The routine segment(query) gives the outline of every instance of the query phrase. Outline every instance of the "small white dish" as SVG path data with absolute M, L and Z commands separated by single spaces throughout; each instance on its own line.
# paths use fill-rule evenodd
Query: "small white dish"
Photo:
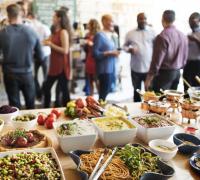
M 12 124 L 15 129 L 23 129 L 30 130 L 35 129 L 35 128 L 37 124 L 37 117 L 35 114 L 35 118 L 29 121 L 18 121 L 20 120 L 16 121 L 15 118 L 18 116 L 13 117 L 11 121 Z M 20 116 L 22 115 L 24 114 L 20 114 Z M 27 112 L 26 114 L 28 114 Z
M 10 123 L 12 118 L 17 116 L 19 113 L 19 109 L 15 107 L 13 107 L 17 110 L 15 112 L 4 114 L 0 114 L 0 119 L 2 119 L 5 123 L 6 124 Z
M 152 140 L 149 142 L 149 146 L 152 151 L 157 155 L 160 156 L 163 161 L 168 161 L 172 159 L 176 154 L 178 150 L 178 147 L 172 142 L 166 140 L 160 139 L 154 139 L 156 140 Z

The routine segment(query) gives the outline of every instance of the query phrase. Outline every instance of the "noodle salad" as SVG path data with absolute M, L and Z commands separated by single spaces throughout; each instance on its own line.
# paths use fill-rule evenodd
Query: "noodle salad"
M 157 173 L 161 173 L 161 172 L 158 167 L 157 161 L 159 157 L 146 150 L 146 149 L 141 146 L 132 146 L 131 144 L 127 144 L 125 147 L 118 149 L 117 153 L 116 153 L 111 162 L 100 177 L 99 179 L 102 180 L 139 180 L 144 173 L 150 172 Z M 91 174 L 98 160 L 101 155 L 105 150 L 103 149 L 97 149 L 87 154 L 82 154 L 80 157 L 81 162 L 80 166 L 80 170 L 85 172 L 89 175 Z M 107 148 L 108 152 L 104 155 L 104 159 L 100 166 L 104 163 L 113 150 Z
M 119 150 L 118 151 L 116 155 L 120 157 L 121 160 L 125 163 L 128 168 L 130 172 L 132 177 L 136 180 L 139 180 L 142 175 L 146 172 L 153 172 L 160 173 L 160 171 L 157 164 L 158 157 L 147 151 L 142 147 L 141 146 L 135 147 L 129 144 L 128 143 L 125 147 Z

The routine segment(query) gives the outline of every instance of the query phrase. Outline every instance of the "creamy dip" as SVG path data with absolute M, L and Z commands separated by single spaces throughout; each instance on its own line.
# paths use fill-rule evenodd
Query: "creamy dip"
M 66 122 L 60 125 L 57 129 L 57 133 L 62 136 L 77 135 L 82 135 L 95 134 L 95 131 L 92 124 L 87 121 L 81 120 L 76 120 L 78 121 L 74 121 Z
M 127 130 L 135 127 L 127 120 L 120 118 L 116 118 L 118 117 L 113 118 L 107 117 L 109 118 L 100 118 L 95 120 L 95 123 L 97 126 L 105 131 L 112 131 L 123 130 Z

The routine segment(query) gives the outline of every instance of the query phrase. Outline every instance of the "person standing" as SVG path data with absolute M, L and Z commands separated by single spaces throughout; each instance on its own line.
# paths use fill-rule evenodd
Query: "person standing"
M 145 81 L 148 72 L 150 67 L 152 55 L 153 47 L 153 42 L 155 37 L 155 33 L 151 28 L 147 26 L 147 19 L 145 14 L 140 12 L 137 16 L 137 22 L 138 26 L 137 29 L 132 30 L 127 33 L 126 36 L 124 45 L 124 49 L 131 54 L 131 75 L 132 83 L 134 90 L 134 94 L 133 98 L 134 102 L 140 102 L 141 100 L 139 93 L 135 90 L 140 89 L 141 89 L 142 82 Z
M 22 20 L 21 9 L 17 4 L 12 4 L 7 7 L 8 21 L 9 19 L 9 25 L 4 28 L 0 33 L 0 49 L 2 49 L 4 58 L 3 63 L 4 82 L 6 91 L 8 98 L 10 106 L 15 106 L 21 109 L 20 94 L 20 89 L 24 96 L 26 108 L 29 109 L 34 109 L 35 93 L 34 79 L 32 73 L 32 69 L 33 53 L 38 60 L 43 61 L 43 56 L 42 49 L 39 38 L 34 31 L 30 28 L 22 24 Z
M 102 18 L 103 30 L 95 35 L 94 39 L 93 54 L 96 61 L 98 79 L 99 81 L 99 99 L 105 100 L 111 89 L 112 80 L 113 74 L 115 71 L 115 63 L 116 59 L 119 55 L 119 51 L 118 51 L 116 46 L 115 45 L 115 40 L 113 36 L 113 32 L 114 28 L 113 19 L 111 15 L 103 15 Z
M 38 72 L 40 67 L 42 68 L 43 78 L 43 82 L 47 81 L 46 80 L 48 71 L 49 58 L 51 51 L 50 47 L 48 46 L 44 46 L 42 47 L 44 55 L 44 59 L 42 62 L 36 59 L 35 61 L 34 68 L 34 75 L 36 90 L 36 97 L 40 100 L 41 100 L 43 93 L 44 83 L 41 84 L 43 85 L 40 85 L 38 78 Z M 31 22 L 33 26 L 33 28 L 37 34 L 40 39 L 40 42 L 42 42 L 46 39 L 51 35 L 50 29 L 44 24 L 39 21 L 34 13 L 29 12 L 27 17 Z
M 188 35 L 189 45 L 189 50 L 187 63 L 183 71 L 183 76 L 191 86 L 199 86 L 198 82 L 195 79 L 195 75 L 200 76 L 200 14 L 196 12 L 193 12 L 189 18 L 189 24 L 192 31 L 192 33 Z M 187 91 L 188 87 L 188 86 L 184 84 L 184 90 Z
M 50 46 L 51 50 L 50 63 L 49 72 L 44 87 L 44 95 L 45 93 L 44 104 L 45 108 L 50 107 L 51 99 L 51 89 L 55 81 L 58 81 L 60 88 L 62 92 L 62 104 L 64 107 L 69 100 L 70 102 L 70 96 L 68 86 L 68 81 L 70 74 L 69 53 L 70 46 L 71 40 L 71 32 L 70 23 L 65 11 L 60 10 L 56 10 L 54 15 L 53 18 L 54 33 L 52 34 L 50 38 L 45 41 L 44 40 L 44 45 L 46 45 Z
M 173 24 L 175 20 L 175 12 L 171 10 L 167 10 L 163 12 L 162 20 L 162 24 L 164 28 L 164 30 L 156 37 L 153 49 L 152 61 L 150 67 L 147 77 L 145 81 L 145 89 L 149 89 L 151 84 L 152 84 L 152 88 L 155 92 L 159 92 L 161 88 L 162 89 L 164 90 L 168 89 L 172 89 L 176 90 L 179 83 L 180 75 L 180 69 L 184 67 L 186 63 L 188 55 L 188 42 L 187 38 L 183 33 L 176 29 L 176 28 Z
M 86 78 L 88 79 L 89 83 L 90 96 L 94 94 L 94 84 L 95 82 L 97 88 L 98 86 L 97 87 L 96 70 L 96 63 L 92 53 L 93 47 L 93 40 L 96 33 L 99 32 L 100 28 L 100 26 L 97 20 L 95 19 L 91 19 L 88 24 L 88 27 L 89 31 L 86 35 L 86 45 L 85 43 L 84 48 L 86 52 L 86 66 L 85 64 L 86 72 Z

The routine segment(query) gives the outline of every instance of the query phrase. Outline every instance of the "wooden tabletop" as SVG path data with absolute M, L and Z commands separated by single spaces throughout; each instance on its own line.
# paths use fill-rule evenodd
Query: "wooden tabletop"
M 46 135 L 51 139 L 53 148 L 56 150 L 58 156 L 62 166 L 66 179 L 71 180 L 79 180 L 80 178 L 76 170 L 76 166 L 74 162 L 72 160 L 67 154 L 63 153 L 59 146 L 54 130 L 52 129 L 49 130 L 42 126 L 36 126 L 36 128 Z M 175 175 L 170 179 L 173 180 L 191 180 L 195 179 L 196 180 L 200 180 L 200 176 L 194 172 L 193 171 L 190 167 L 189 162 L 189 157 L 191 156 L 186 156 L 179 153 L 177 153 L 177 154 L 172 160 L 167 163 L 175 169 Z M 122 105 L 126 105 L 128 108 L 129 113 L 132 115 L 140 115 L 146 113 L 140 109 L 140 103 L 127 103 L 125 104 L 120 104 Z M 21 112 L 30 112 L 34 113 L 43 112 L 49 113 L 52 109 L 37 109 L 33 110 L 24 110 Z M 11 125 L 7 124 L 4 127 L 2 134 L 14 128 Z M 95 144 L 93 148 L 104 147 L 105 147 L 99 139 L 98 139 Z M 184 132 L 183 128 L 179 126 L 177 126 L 175 131 L 174 133 L 180 132 Z M 140 143 L 147 147 L 147 145 L 146 145 L 138 139 L 134 139 L 132 143 Z M 57 120 L 61 120 L 66 120 L 63 113 L 60 118 Z M 64 108 L 60 108 L 61 111 L 64 112 Z M 169 140 L 172 141 L 172 135 Z M 194 122 L 196 121 L 192 122 L 190 123 L 196 123 Z M 199 124 L 198 127 L 200 128 Z

